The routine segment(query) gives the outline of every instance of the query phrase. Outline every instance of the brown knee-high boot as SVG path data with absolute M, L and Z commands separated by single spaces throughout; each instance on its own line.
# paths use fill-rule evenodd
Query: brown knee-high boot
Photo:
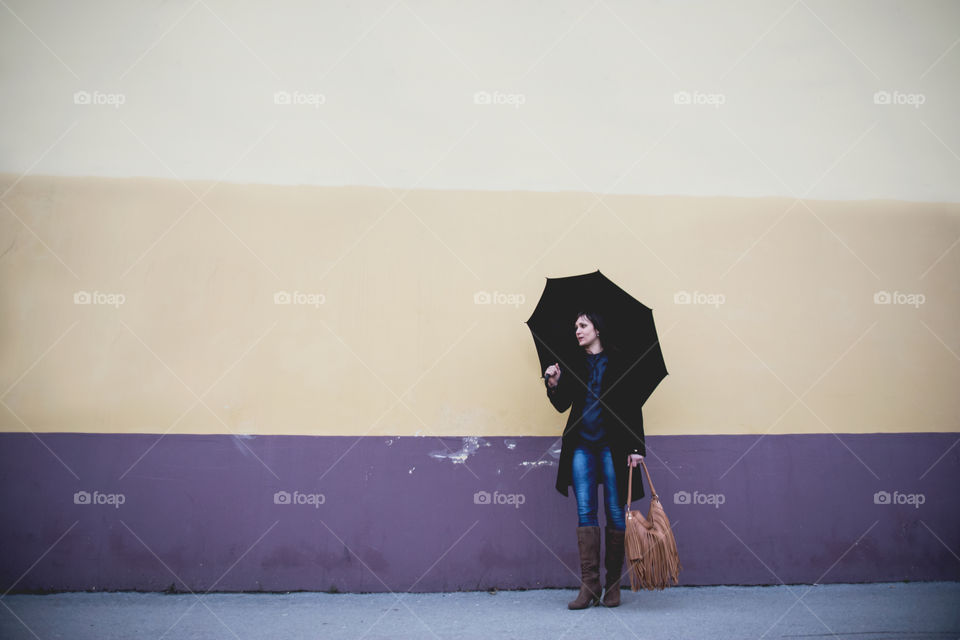
M 620 587 L 622 575 L 621 571 L 623 566 L 624 554 L 625 531 L 605 527 L 605 591 L 602 602 L 603 606 L 612 607 L 620 606 Z
M 599 526 L 577 527 L 577 535 L 581 569 L 581 582 L 580 591 L 576 599 L 568 603 L 568 609 L 584 609 L 598 603 L 601 594 L 600 569 L 600 539 Z

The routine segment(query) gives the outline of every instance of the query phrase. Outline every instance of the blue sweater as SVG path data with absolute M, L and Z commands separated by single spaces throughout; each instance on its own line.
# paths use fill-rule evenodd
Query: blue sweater
M 603 420 L 599 395 L 602 387 L 602 379 L 608 363 L 607 355 L 602 351 L 597 354 L 586 354 L 588 369 L 587 379 L 588 387 L 587 396 L 582 415 L 582 419 L 579 428 L 579 434 L 583 439 L 594 443 L 600 441 L 606 435 Z

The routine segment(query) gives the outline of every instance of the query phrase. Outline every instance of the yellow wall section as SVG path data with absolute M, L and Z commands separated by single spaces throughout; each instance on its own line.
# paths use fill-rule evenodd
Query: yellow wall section
M 645 407 L 647 434 L 787 433 L 956 431 L 960 422 L 960 247 L 960 204 L 869 201 L 610 196 L 601 201 L 586 193 L 483 192 L 268 186 L 141 179 L 71 178 L 3 175 L 0 214 L 0 424 L 5 431 L 388 435 L 556 435 L 564 423 L 545 398 L 532 342 L 526 325 L 546 278 L 600 270 L 653 308 L 670 374 Z M 877 291 L 924 295 L 919 306 L 874 304 Z M 275 305 L 277 291 L 323 295 L 321 305 Z M 723 295 L 723 305 L 674 303 L 680 291 Z M 122 305 L 74 303 L 78 291 L 103 294 L 124 295 Z M 476 292 L 498 293 L 494 304 L 474 304 Z

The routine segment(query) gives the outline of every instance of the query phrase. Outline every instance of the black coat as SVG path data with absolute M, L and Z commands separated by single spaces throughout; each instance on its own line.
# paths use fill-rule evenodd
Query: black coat
M 601 408 L 607 441 L 610 446 L 616 472 L 618 493 L 626 503 L 628 476 L 627 458 L 631 452 L 646 456 L 643 426 L 642 409 L 631 392 L 629 365 L 617 349 L 609 348 L 603 351 L 607 353 L 608 363 L 602 379 L 600 396 Z M 561 374 L 557 387 L 551 390 L 547 384 L 547 395 L 554 407 L 561 413 L 572 407 L 563 434 L 556 484 L 557 491 L 566 496 L 572 483 L 572 457 L 576 442 L 576 431 L 581 424 L 581 418 L 587 395 L 588 370 L 586 358 L 584 354 L 568 364 L 572 368 L 567 371 L 561 363 Z M 632 501 L 644 497 L 640 468 L 636 467 L 633 476 Z M 597 473 L 598 484 L 602 484 L 602 473 Z

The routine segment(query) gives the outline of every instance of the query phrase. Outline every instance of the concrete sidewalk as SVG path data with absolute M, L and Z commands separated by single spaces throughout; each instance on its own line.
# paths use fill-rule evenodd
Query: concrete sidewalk
M 837 638 L 845 640 L 955 640 L 960 638 L 960 582 L 928 582 L 754 587 L 677 587 L 660 592 L 623 592 L 623 604 L 617 609 L 594 608 L 584 611 L 567 611 L 566 602 L 574 597 L 575 590 L 551 590 L 417 594 L 328 594 L 324 593 L 171 595 L 152 593 L 73 593 L 46 595 L 10 595 L 0 599 L 0 639 L 9 640 L 98 639 L 293 639 L 502 638 L 543 639 L 613 637 L 617 638 L 733 640 L 768 638 Z

